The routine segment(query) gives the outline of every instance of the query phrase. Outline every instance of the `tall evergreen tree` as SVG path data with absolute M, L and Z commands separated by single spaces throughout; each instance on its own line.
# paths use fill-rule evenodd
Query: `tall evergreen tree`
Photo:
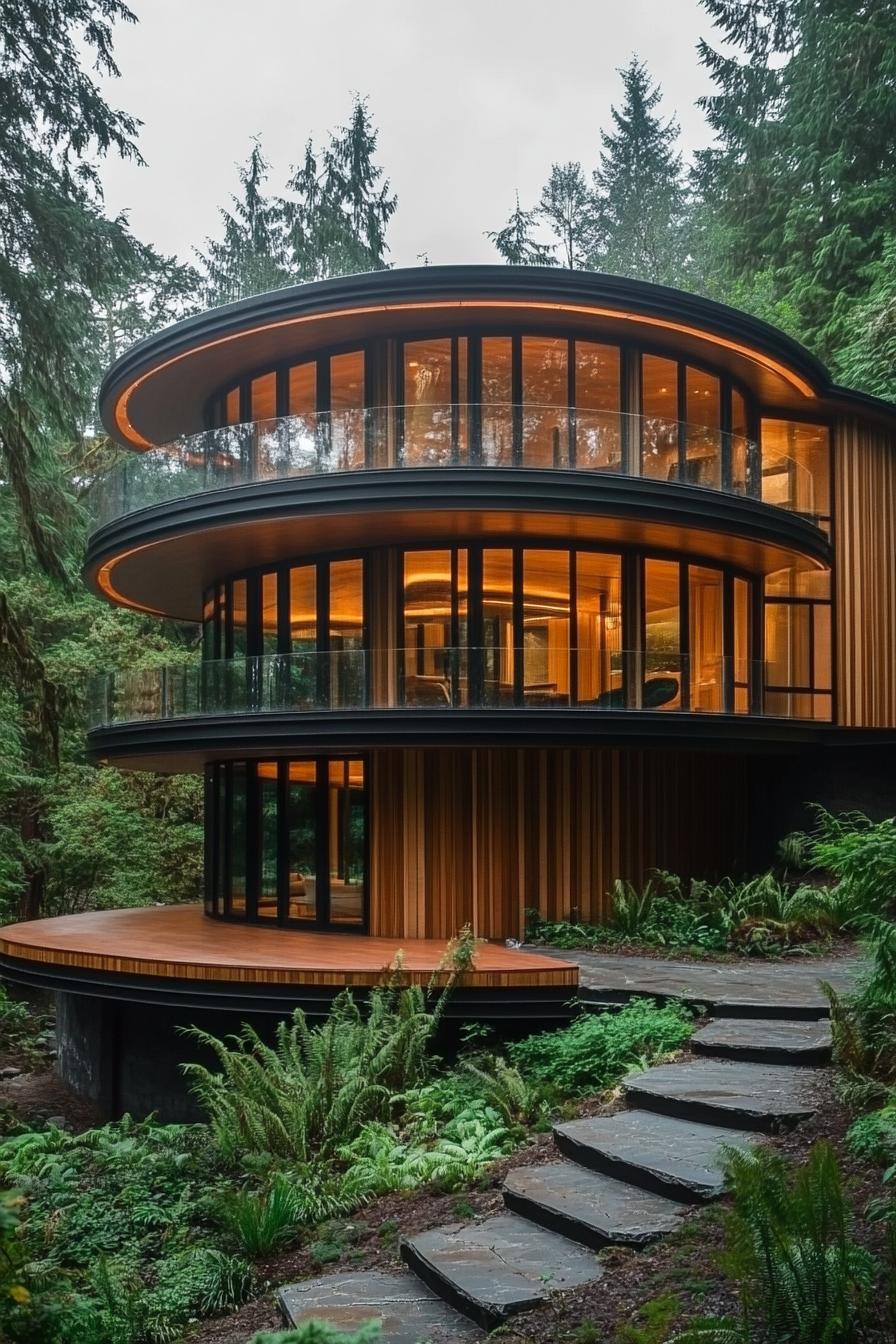
M 536 239 L 534 232 L 537 226 L 537 211 L 523 211 L 517 191 L 515 207 L 503 229 L 485 233 L 506 263 L 513 265 L 551 266 L 556 265 L 556 259 L 550 248 Z
M 586 267 L 595 243 L 595 204 L 581 165 L 575 161 L 552 165 L 549 178 L 542 191 L 537 213 L 545 222 L 556 241 L 560 264 L 569 269 L 581 269 Z
M 293 276 L 289 264 L 283 210 L 280 202 L 264 194 L 269 167 L 257 138 L 246 163 L 238 169 L 241 194 L 231 196 L 232 210 L 221 209 L 222 233 L 218 240 L 206 239 L 206 253 L 197 252 L 204 275 L 205 298 L 210 305 L 226 304 L 247 296 L 279 288 L 292 282 Z
M 717 92 L 701 101 L 718 143 L 698 156 L 697 174 L 704 218 L 715 217 L 701 261 L 707 287 L 788 326 L 836 369 L 839 351 L 849 343 L 856 314 L 887 245 L 896 205 L 896 2 L 890 0 L 702 0 L 726 42 L 723 52 L 701 42 L 699 55 L 717 84 Z
M 317 153 L 309 140 L 302 164 L 295 168 L 288 184 L 290 195 L 282 204 L 287 255 L 292 274 L 298 279 L 319 279 L 331 276 L 386 268 L 386 228 L 397 207 L 397 197 L 390 193 L 390 185 L 376 159 L 378 136 L 366 101 L 355 95 L 349 122 L 332 134 L 323 150 Z
M 0 815 L 0 895 L 15 895 L 25 916 L 41 914 L 49 834 L 47 821 L 61 736 L 71 721 L 81 667 L 49 651 L 38 621 L 51 611 L 70 610 L 84 527 L 68 467 L 79 451 L 83 427 L 92 424 L 102 318 L 143 271 L 148 257 L 121 220 L 104 214 L 96 160 L 109 152 L 139 161 L 134 120 L 110 106 L 84 67 L 85 56 L 105 75 L 117 74 L 112 54 L 113 24 L 134 21 L 122 0 L 56 0 L 50 5 L 0 0 L 0 331 L 0 703 L 2 707 Z
M 664 122 L 656 110 L 662 97 L 660 87 L 652 82 L 645 65 L 633 57 L 629 65 L 619 71 L 623 84 L 623 104 L 611 108 L 613 130 L 601 132 L 600 164 L 594 174 L 598 239 L 589 259 L 594 268 L 659 283 L 681 284 L 686 265 L 686 186 L 681 156 L 676 147 L 680 129 L 673 118 Z

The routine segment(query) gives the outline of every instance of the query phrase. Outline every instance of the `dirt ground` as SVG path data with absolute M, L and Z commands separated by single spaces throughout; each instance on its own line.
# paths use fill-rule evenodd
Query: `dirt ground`
M 724 1244 L 724 1203 L 690 1211 L 676 1233 L 643 1252 L 611 1248 L 599 1256 L 607 1271 L 601 1280 L 580 1290 L 559 1294 L 545 1307 L 516 1319 L 501 1329 L 501 1339 L 520 1344 L 653 1344 L 695 1316 L 734 1313 L 737 1298 L 719 1263 Z M 400 1265 L 398 1238 L 446 1222 L 484 1217 L 501 1210 L 500 1184 L 508 1169 L 556 1158 L 550 1135 L 542 1135 L 491 1171 L 486 1188 L 461 1196 L 420 1193 L 377 1200 L 355 1218 L 326 1253 L 340 1256 L 330 1264 L 315 1263 L 306 1245 L 257 1266 L 260 1279 L 268 1282 L 269 1292 L 225 1318 L 205 1322 L 189 1336 L 191 1344 L 245 1344 L 255 1331 L 282 1328 L 272 1291 L 275 1286 L 326 1273 L 373 1268 L 396 1270 Z M 837 1150 L 855 1216 L 857 1237 L 879 1253 L 883 1250 L 881 1229 L 863 1219 L 866 1203 L 881 1192 L 881 1171 L 850 1156 L 842 1142 L 850 1117 L 835 1096 L 832 1079 L 824 1081 L 816 1118 L 786 1135 L 768 1140 L 776 1148 L 799 1161 L 814 1140 L 829 1138 Z M 890 1344 L 891 1336 L 881 1320 L 868 1336 L 869 1344 Z M 656 1334 L 650 1326 L 651 1314 L 666 1323 Z M 614 1108 L 591 1105 L 590 1113 Z

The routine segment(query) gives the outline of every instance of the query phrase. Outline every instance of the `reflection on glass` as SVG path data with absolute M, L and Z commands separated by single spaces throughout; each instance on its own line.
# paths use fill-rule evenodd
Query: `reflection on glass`
M 570 628 L 570 596 L 569 553 L 565 551 L 526 549 L 523 553 L 523 594 L 522 598 L 523 644 L 523 696 L 526 703 L 568 703 L 570 692 L 569 636 Z
M 733 707 L 735 713 L 748 713 L 750 709 L 750 691 L 751 687 L 750 672 L 750 588 L 747 581 L 739 578 L 734 578 L 733 583 Z
M 482 675 L 483 679 L 482 692 L 483 703 L 496 705 L 513 703 L 513 554 L 511 550 L 485 548 L 482 554 Z
M 362 761 L 329 761 L 327 803 L 328 825 L 327 829 L 329 906 L 329 922 L 338 925 L 358 925 L 363 922 L 366 843 L 364 793 L 364 766 Z
M 787 568 L 768 575 L 765 581 L 765 654 L 766 712 L 829 721 L 832 714 L 832 642 L 829 570 L 799 570 Z
M 276 572 L 269 572 L 262 575 L 261 584 L 261 653 L 266 654 L 275 654 L 278 650 L 278 619 L 277 576 Z
M 641 362 L 641 374 L 642 442 L 641 446 L 642 474 L 648 477 L 665 480 L 677 480 L 679 476 L 678 457 L 679 447 L 678 366 L 675 361 L 651 355 L 643 355 Z
M 364 601 L 363 560 L 358 558 L 331 562 L 329 569 L 329 597 L 330 619 L 329 627 L 330 669 L 329 690 L 331 706 L 358 706 L 364 703 Z
M 830 451 L 829 432 L 826 426 L 809 424 L 786 420 L 763 418 L 761 427 L 762 445 L 762 500 L 823 520 L 830 519 Z
M 259 805 L 260 877 L 257 912 L 261 918 L 276 919 L 278 914 L 278 820 L 279 816 L 277 762 L 258 762 L 257 769 Z
M 676 709 L 682 706 L 682 686 L 679 567 L 676 562 L 649 559 L 644 561 L 644 594 L 645 650 L 642 685 L 640 689 L 641 706 L 646 709 Z
M 245 579 L 233 580 L 231 594 L 231 619 L 232 657 L 237 658 L 244 658 L 247 654 L 247 583 Z
M 490 465 L 511 465 L 513 458 L 513 417 L 511 405 L 513 398 L 512 363 L 512 340 L 508 337 L 483 337 L 481 344 L 482 371 L 481 376 L 481 454 L 483 463 Z
M 229 822 L 230 848 L 230 887 L 228 907 L 229 912 L 244 915 L 246 911 L 247 873 L 246 831 L 247 827 L 247 775 L 245 762 L 235 762 L 232 767 L 231 784 L 231 805 Z
M 288 901 L 287 914 L 290 919 L 312 921 L 317 920 L 317 806 L 317 764 L 313 761 L 290 761 L 288 765 Z
M 751 491 L 749 454 L 747 441 L 749 429 L 745 397 L 736 389 L 731 391 L 731 489 L 735 494 L 746 495 Z
M 686 370 L 686 459 L 684 480 L 688 483 L 719 489 L 721 484 L 720 382 L 718 378 L 701 370 L 689 366 Z
M 617 347 L 576 340 L 575 345 L 575 460 L 577 466 L 599 470 L 618 470 L 621 464 L 620 403 L 620 353 Z
M 416 705 L 449 705 L 452 701 L 450 651 L 452 643 L 452 550 L 410 551 L 404 554 L 403 599 L 404 609 L 404 703 Z
M 363 467 L 365 460 L 364 391 L 365 367 L 363 350 L 331 357 L 330 361 L 331 465 L 334 470 L 344 470 Z
M 317 622 L 316 617 L 317 595 L 317 570 L 314 564 L 292 567 L 289 572 L 289 630 L 290 652 L 294 653 L 314 651 L 317 645 Z
M 524 336 L 521 340 L 523 405 L 522 428 L 522 461 L 525 466 L 550 467 L 564 467 L 569 465 L 569 399 L 568 349 L 569 343 L 566 339 Z
M 722 573 L 717 570 L 691 565 L 688 569 L 689 594 L 688 598 L 690 633 L 689 655 L 690 678 L 690 710 L 695 711 L 721 712 L 723 706 L 723 637 L 722 630 L 723 614 Z
M 402 460 L 407 465 L 443 464 L 452 460 L 452 416 L 451 407 L 452 339 L 446 338 L 404 343 L 404 433 Z
M 581 704 L 595 702 L 605 708 L 625 708 L 624 687 L 620 653 L 622 641 L 621 558 L 615 555 L 579 551 L 576 555 L 576 623 L 578 678 L 578 699 Z

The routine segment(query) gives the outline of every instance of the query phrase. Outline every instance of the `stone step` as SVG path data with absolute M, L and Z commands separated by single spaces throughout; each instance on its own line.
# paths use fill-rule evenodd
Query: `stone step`
M 743 1018 L 722 1018 L 711 1021 L 691 1038 L 691 1046 L 696 1053 L 746 1061 L 801 1065 L 823 1065 L 830 1061 L 832 1049 L 831 1023 L 826 1019 L 811 1021 L 762 1020 Z
M 584 1168 L 572 1162 L 563 1161 L 512 1170 L 504 1182 L 503 1197 L 508 1209 L 549 1229 L 597 1250 L 609 1245 L 641 1247 L 676 1229 L 684 1211 L 683 1205 L 661 1195 L 646 1191 L 636 1186 Z
M 822 1074 L 812 1069 L 708 1059 L 659 1065 L 627 1076 L 621 1081 L 630 1105 L 686 1119 L 769 1133 L 791 1126 L 811 1116 L 816 1108 L 814 1097 Z
M 455 1311 L 411 1274 L 395 1274 L 376 1271 L 338 1272 L 279 1289 L 276 1295 L 279 1309 L 288 1327 L 293 1328 L 312 1320 L 323 1321 L 340 1331 L 351 1333 L 368 1320 L 380 1321 L 382 1344 L 459 1344 L 474 1344 L 482 1339 L 482 1333 L 473 1322 Z
M 801 962 L 764 962 L 754 958 L 735 962 L 691 962 L 660 958 L 579 951 L 554 952 L 551 948 L 537 948 L 544 954 L 576 962 L 580 970 L 579 1000 L 599 1004 L 628 1002 L 632 997 L 646 997 L 661 1000 L 677 999 L 705 1008 L 714 1016 L 793 1020 L 812 1020 L 829 1016 L 829 1003 L 819 984 L 826 981 L 841 993 L 853 987 L 862 967 L 861 958 L 813 959 Z
M 425 1232 L 401 1242 L 402 1258 L 424 1282 L 450 1304 L 486 1329 L 493 1329 L 516 1314 L 536 1308 L 553 1292 L 577 1287 L 602 1277 L 603 1271 L 594 1254 L 574 1242 L 511 1213 L 494 1216 L 477 1224 L 451 1224 Z
M 554 1126 L 555 1143 L 564 1156 L 584 1166 L 651 1191 L 690 1204 L 718 1198 L 725 1192 L 720 1154 L 725 1145 L 747 1149 L 756 1141 L 751 1136 L 738 1130 L 680 1119 L 645 1110 L 627 1110 L 611 1115 L 584 1118 Z

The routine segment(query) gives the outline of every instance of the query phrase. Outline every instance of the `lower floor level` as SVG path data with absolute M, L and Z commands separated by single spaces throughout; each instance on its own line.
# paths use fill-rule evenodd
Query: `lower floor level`
M 889 745 L 843 746 L 783 752 L 620 746 L 439 746 L 381 748 L 349 755 L 288 755 L 219 761 L 207 767 L 206 913 L 224 920 L 402 939 L 448 939 L 467 925 L 480 940 L 522 939 L 528 909 L 547 919 L 598 922 L 607 912 L 610 892 L 617 878 L 641 884 L 653 869 L 665 869 L 687 879 L 753 874 L 773 861 L 776 842 L 789 831 L 812 824 L 807 804 L 819 802 L 838 812 L 858 808 L 873 816 L 891 813 L 896 803 Z

